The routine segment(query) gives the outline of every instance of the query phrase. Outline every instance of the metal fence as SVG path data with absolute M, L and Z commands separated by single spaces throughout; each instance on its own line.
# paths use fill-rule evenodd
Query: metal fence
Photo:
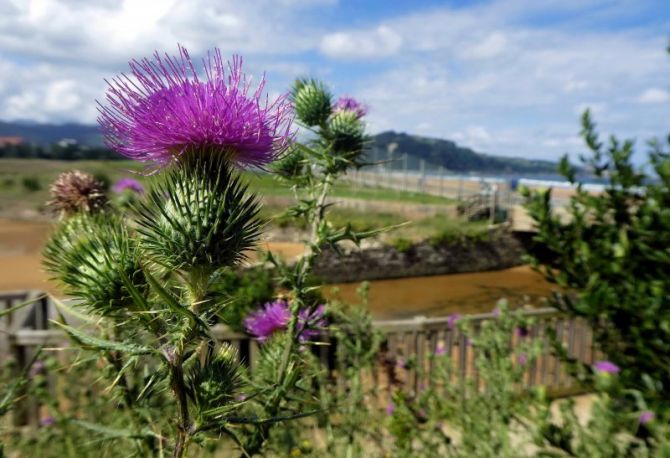
M 384 333 L 385 339 L 376 364 L 372 369 L 371 376 L 378 392 L 383 393 L 400 387 L 410 394 L 417 393 L 421 386 L 429 386 L 435 362 L 434 354 L 439 345 L 442 352 L 449 355 L 455 380 L 473 380 L 480 387 L 480 382 L 476 361 L 477 349 L 457 327 L 451 326 L 448 317 L 430 318 L 418 317 L 411 319 L 377 321 L 373 324 Z M 16 360 L 18 367 L 24 366 L 39 349 L 46 351 L 67 348 L 70 344 L 68 337 L 59 329 L 48 329 L 47 317 L 54 312 L 45 298 L 36 292 L 0 295 L 0 306 L 5 310 L 25 300 L 39 298 L 31 309 L 25 309 L 21 317 L 10 314 L 4 317 L 10 325 L 6 328 L 7 352 L 0 354 L 4 360 L 10 355 Z M 525 337 L 513 336 L 512 346 L 520 345 L 521 339 L 540 339 L 544 344 L 549 344 L 549 331 L 552 330 L 559 342 L 563 343 L 569 356 L 591 365 L 596 357 L 591 330 L 580 320 L 563 316 L 552 308 L 528 309 L 523 312 L 533 323 Z M 556 394 L 574 393 L 578 385 L 570 378 L 564 363 L 553 355 L 548 345 L 544 345 L 543 353 L 525 368 L 524 383 L 526 387 L 541 385 Z M 235 332 L 226 326 L 216 325 L 213 329 L 214 336 L 221 342 L 227 342 L 237 348 L 241 359 L 253 370 L 259 355 L 259 344 L 244 333 Z M 337 342 L 331 340 L 330 345 L 319 345 L 315 350 L 323 364 L 330 369 L 333 378 L 339 387 L 345 384 L 336 353 Z M 14 424 L 37 424 L 39 408 L 35 400 L 26 399 L 15 409 Z M 494 314 L 468 315 L 472 338 L 477 336 L 485 321 L 497 318 Z M 403 365 L 398 362 L 413 361 L 412 365 Z

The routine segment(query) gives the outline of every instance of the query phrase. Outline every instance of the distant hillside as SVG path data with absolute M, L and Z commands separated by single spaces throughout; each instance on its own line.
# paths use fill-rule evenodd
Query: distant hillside
M 50 145 L 64 139 L 73 139 L 83 145 L 97 147 L 103 144 L 101 135 L 98 127 L 94 125 L 88 125 L 71 123 L 63 124 L 45 124 L 29 122 L 6 122 L 0 121 L 0 137 L 13 136 L 18 136 L 23 138 L 25 142 L 43 146 Z
M 556 172 L 556 164 L 548 161 L 493 156 L 479 153 L 469 148 L 460 146 L 452 141 L 418 136 L 389 131 L 374 135 L 368 160 L 384 160 L 388 158 L 390 149 L 393 150 L 395 160 L 390 167 L 397 169 L 403 169 L 402 154 L 408 154 L 408 170 L 419 170 L 420 160 L 424 158 L 428 170 L 442 166 L 452 172 L 467 172 L 545 174 L 552 174 Z M 0 137 L 22 137 L 25 143 L 48 147 L 63 139 L 75 139 L 80 146 L 95 148 L 97 156 L 101 154 L 100 148 L 103 144 L 98 126 L 71 123 L 65 124 L 43 124 L 28 122 L 0 122 Z M 84 157 L 95 157 L 89 152 L 71 155 L 73 158 Z M 45 158 L 53 157 L 55 154 L 46 154 Z M 18 156 L 22 156 L 26 153 L 22 152 Z
M 393 152 L 394 161 L 391 168 L 398 169 L 403 168 L 403 162 L 401 158 L 405 152 L 408 156 L 408 170 L 419 170 L 421 159 L 425 160 L 427 169 L 433 170 L 440 166 L 450 171 L 457 172 L 517 173 L 556 173 L 557 164 L 549 161 L 502 157 L 483 154 L 466 147 L 459 146 L 453 141 L 423 137 L 390 131 L 374 135 L 371 151 L 368 156 L 368 160 L 384 160 L 389 158 L 389 151 Z

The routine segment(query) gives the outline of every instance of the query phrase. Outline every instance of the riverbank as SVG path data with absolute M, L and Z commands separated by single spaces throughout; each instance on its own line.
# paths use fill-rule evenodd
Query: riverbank
M 527 302 L 538 303 L 551 292 L 551 285 L 526 265 L 500 269 L 485 272 L 422 276 L 407 278 L 377 280 L 371 282 L 368 307 L 376 318 L 398 318 L 416 315 L 438 316 L 453 313 L 477 313 L 490 311 L 498 298 L 505 297 L 516 303 Z M 52 226 L 47 222 L 0 219 L 0 291 L 37 289 L 60 295 L 57 285 L 49 281 L 48 276 L 42 269 L 40 252 Z M 323 290 L 327 297 L 352 302 L 359 302 L 356 291 L 360 284 L 358 277 L 351 283 L 334 278 Z M 278 240 L 270 240 L 262 243 L 261 248 L 271 250 L 289 260 L 301 254 L 304 248 L 301 243 Z M 395 254 L 412 269 L 413 255 L 408 252 Z M 481 260 L 458 262 L 452 260 L 453 265 L 462 270 L 470 262 L 470 267 Z M 375 253 L 390 253 L 388 247 L 367 248 Z M 481 247 L 476 249 L 484 253 Z M 448 257 L 448 250 L 443 255 Z

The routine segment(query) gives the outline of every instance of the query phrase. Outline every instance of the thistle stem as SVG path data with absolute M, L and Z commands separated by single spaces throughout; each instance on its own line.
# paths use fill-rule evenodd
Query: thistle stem
M 179 422 L 177 426 L 177 436 L 174 449 L 173 458 L 181 458 L 187 450 L 190 438 L 190 418 L 183 375 L 182 359 L 181 356 L 171 368 L 171 387 L 177 399 L 179 414 Z

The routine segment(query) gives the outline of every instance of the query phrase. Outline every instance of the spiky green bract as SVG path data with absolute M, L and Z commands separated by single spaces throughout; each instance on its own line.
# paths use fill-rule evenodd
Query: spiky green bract
M 199 150 L 185 153 L 178 163 L 168 171 L 165 177 L 152 188 L 147 197 L 139 206 L 138 229 L 144 253 L 153 261 L 170 269 L 193 273 L 197 272 L 205 276 L 222 267 L 234 265 L 245 257 L 244 251 L 253 248 L 259 236 L 262 223 L 258 217 L 259 203 L 255 196 L 247 192 L 247 187 L 232 170 L 226 157 L 213 151 Z
M 356 113 L 349 111 L 341 111 L 336 113 L 330 118 L 327 129 L 324 133 L 324 136 L 339 168 L 345 169 L 351 166 L 359 166 L 358 161 L 366 145 L 367 139 L 365 132 L 365 126 Z
M 304 153 L 297 147 L 291 147 L 282 158 L 274 162 L 271 167 L 273 171 L 283 178 L 290 179 L 298 178 L 304 171 L 307 164 Z
M 133 307 L 133 302 L 124 282 L 129 279 L 139 291 L 146 291 L 146 280 L 140 266 L 138 249 L 137 245 L 129 235 L 127 229 L 117 217 L 106 215 L 95 216 L 82 214 L 68 219 L 61 223 L 45 246 L 44 253 L 44 266 L 65 288 L 65 293 L 82 301 L 82 305 L 101 315 L 115 315 L 126 312 Z
M 216 353 L 210 352 L 207 356 L 205 363 L 201 364 L 200 360 L 196 360 L 186 373 L 186 379 L 187 393 L 203 420 L 207 420 L 224 412 L 224 407 L 234 402 L 243 384 L 242 373 L 237 352 L 231 345 L 224 343 Z
M 291 97 L 296 115 L 299 121 L 310 127 L 325 125 L 332 111 L 332 96 L 322 83 L 312 79 L 298 79 L 295 83 L 291 93 Z

